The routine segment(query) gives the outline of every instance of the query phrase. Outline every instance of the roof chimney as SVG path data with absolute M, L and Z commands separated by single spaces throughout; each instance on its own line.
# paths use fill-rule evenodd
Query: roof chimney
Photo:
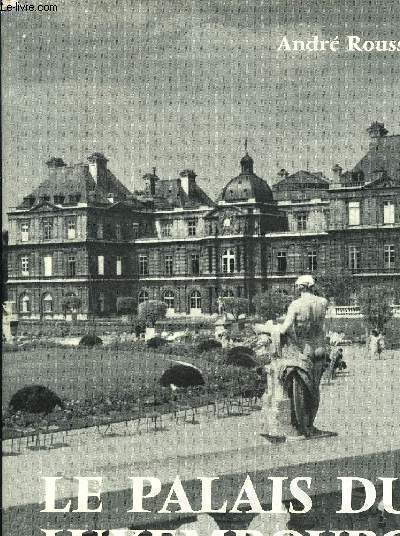
M 58 171 L 66 167 L 66 165 L 61 157 L 51 157 L 46 163 L 48 170 L 49 174 L 49 178 L 54 179 L 55 179 L 57 175 L 57 171 Z
M 374 145 L 378 143 L 378 141 L 386 136 L 388 132 L 384 127 L 384 123 L 374 122 L 367 129 L 367 131 L 369 135 L 371 142 L 370 140 L 371 145 Z
M 143 179 L 145 183 L 145 188 L 146 194 L 153 196 L 156 194 L 156 184 L 159 180 L 159 178 L 156 174 L 156 168 L 154 167 L 153 166 L 152 173 L 148 173 L 143 176 Z
M 96 184 L 106 191 L 108 191 L 107 176 L 107 164 L 108 160 L 102 153 L 96 152 L 88 157 L 89 165 L 89 171 L 92 177 Z
M 333 175 L 332 183 L 332 187 L 340 187 L 341 185 L 341 180 L 343 168 L 338 164 L 335 164 L 332 169 Z
M 179 175 L 181 182 L 181 186 L 184 191 L 188 197 L 191 197 L 194 193 L 196 183 L 195 179 L 196 175 L 194 171 L 189 169 L 185 169 L 179 173 Z

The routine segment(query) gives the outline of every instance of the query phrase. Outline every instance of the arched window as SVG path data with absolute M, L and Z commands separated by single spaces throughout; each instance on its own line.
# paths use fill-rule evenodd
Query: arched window
M 51 294 L 49 293 L 45 293 L 47 294 L 44 294 L 42 302 L 43 304 L 43 313 L 47 314 L 51 314 L 53 311 L 53 298 Z
M 235 254 L 233 249 L 226 249 L 223 251 L 222 258 L 222 268 L 224 273 L 232 273 L 236 271 L 236 259 Z
M 198 290 L 194 290 L 190 295 L 190 309 L 199 310 L 201 310 L 201 294 Z
M 104 292 L 99 292 L 97 298 L 97 309 L 99 314 L 100 314 L 104 313 L 105 309 L 105 299 Z
M 169 310 L 170 309 L 174 309 L 175 307 L 175 298 L 174 294 L 172 290 L 168 290 L 164 292 L 163 296 L 163 300 L 166 304 Z
M 232 289 L 224 289 L 222 293 L 222 297 L 225 298 L 230 298 L 234 297 L 234 293 Z
M 143 303 L 147 301 L 149 301 L 149 295 L 148 291 L 144 290 L 141 290 L 138 295 L 138 300 L 139 304 Z
M 24 314 L 30 313 L 31 311 L 31 300 L 29 295 L 27 294 L 23 294 L 20 298 L 20 312 Z

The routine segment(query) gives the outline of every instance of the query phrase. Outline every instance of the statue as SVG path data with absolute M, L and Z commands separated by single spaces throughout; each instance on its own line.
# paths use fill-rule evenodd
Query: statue
M 313 294 L 314 279 L 310 276 L 300 276 L 296 282 L 296 286 L 301 293 L 300 297 L 292 302 L 289 307 L 285 318 L 282 324 L 274 324 L 256 325 L 255 330 L 262 333 L 261 326 L 265 329 L 264 333 L 269 331 L 273 340 L 279 338 L 280 342 L 274 353 L 275 357 L 267 368 L 268 378 L 268 388 L 266 394 L 264 413 L 267 421 L 267 436 L 304 437 L 310 437 L 322 433 L 313 426 L 319 406 L 319 387 L 322 375 L 328 363 L 329 353 L 326 340 L 324 322 L 328 303 L 326 299 Z
M 225 312 L 224 307 L 223 299 L 220 296 L 217 300 L 218 311 L 218 315 L 221 316 L 223 316 Z

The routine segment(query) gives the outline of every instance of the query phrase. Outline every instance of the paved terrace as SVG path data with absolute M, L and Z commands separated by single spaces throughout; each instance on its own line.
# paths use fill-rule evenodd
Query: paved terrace
M 271 444 L 262 434 L 264 430 L 261 411 L 254 411 L 247 415 L 214 419 L 200 413 L 197 423 L 177 423 L 173 420 L 164 420 L 164 430 L 136 434 L 132 426 L 132 435 L 126 435 L 125 423 L 114 425 L 112 436 L 102 436 L 95 428 L 69 433 L 65 447 L 46 450 L 31 450 L 25 447 L 20 454 L 4 457 L 3 502 L 6 512 L 4 533 L 9 536 L 42 534 L 38 528 L 84 527 L 93 526 L 94 514 L 47 515 L 39 513 L 45 495 L 41 476 L 62 476 L 66 477 L 60 497 L 69 498 L 76 496 L 76 483 L 71 480 L 74 476 L 103 476 L 103 519 L 98 515 L 96 524 L 112 528 L 161 523 L 167 516 L 125 514 L 131 503 L 128 476 L 156 476 L 167 486 L 178 474 L 185 483 L 185 490 L 195 506 L 199 507 L 198 483 L 193 480 L 198 476 L 220 476 L 220 481 L 216 487 L 216 505 L 223 499 L 235 500 L 246 474 L 251 475 L 261 501 L 270 504 L 270 484 L 262 484 L 268 476 L 309 476 L 314 480 L 310 494 L 334 493 L 338 490 L 337 476 L 361 476 L 373 481 L 379 476 L 395 477 L 400 474 L 400 372 L 395 353 L 394 358 L 375 362 L 361 358 L 349 364 L 349 373 L 339 377 L 330 385 L 323 385 L 320 409 L 316 424 L 321 429 L 336 432 L 338 436 Z M 163 489 L 161 500 L 150 503 L 152 511 L 160 507 L 167 496 Z

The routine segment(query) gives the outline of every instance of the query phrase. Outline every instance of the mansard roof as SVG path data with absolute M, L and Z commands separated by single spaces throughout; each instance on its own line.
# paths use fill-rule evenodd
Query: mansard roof
M 361 172 L 366 183 L 376 180 L 378 172 L 385 171 L 389 177 L 395 180 L 400 179 L 400 135 L 387 136 L 385 135 L 376 139 L 371 143 L 368 151 L 358 163 L 353 167 L 352 172 Z
M 272 186 L 273 191 L 297 190 L 310 189 L 329 189 L 329 180 L 320 172 L 313 172 L 302 170 L 300 170 L 292 174 L 285 173 L 285 170 L 281 170 L 280 175 L 284 177 Z
M 108 203 L 108 197 L 111 192 L 117 199 L 124 199 L 132 193 L 120 182 L 110 170 L 106 169 L 105 176 L 101 182 L 97 183 L 90 173 L 88 164 L 80 163 L 68 166 L 64 164 L 62 160 L 58 158 L 52 158 L 47 163 L 49 170 L 48 178 L 44 179 L 24 200 L 19 208 L 28 208 L 43 201 L 50 201 L 57 204 L 55 198 L 64 199 L 67 204 L 72 199 L 79 200 L 79 202 L 93 204 L 103 204 Z M 31 202 L 26 203 L 29 198 Z
M 154 208 L 160 210 L 164 209 L 167 210 L 173 208 L 197 208 L 201 206 L 206 206 L 213 207 L 215 204 L 208 195 L 204 192 L 200 186 L 195 183 L 191 183 L 189 195 L 181 186 L 181 179 L 166 180 L 160 180 L 155 183 L 155 193 L 153 197 L 146 194 L 139 195 L 140 200 L 150 199 L 153 203 Z

